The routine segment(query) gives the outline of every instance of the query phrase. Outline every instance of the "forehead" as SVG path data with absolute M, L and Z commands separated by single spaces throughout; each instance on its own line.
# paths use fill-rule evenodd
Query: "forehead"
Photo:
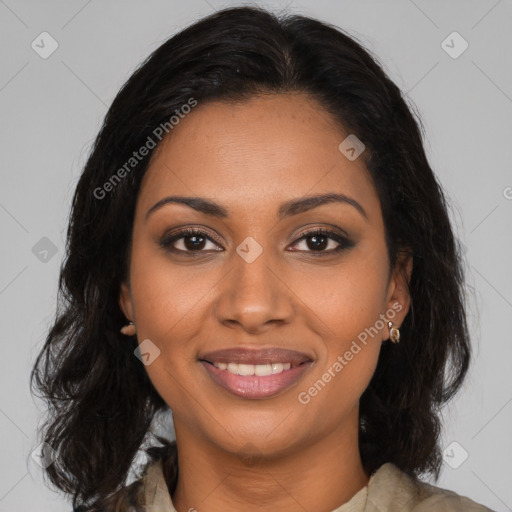
M 309 96 L 297 93 L 256 96 L 245 102 L 208 102 L 197 106 L 177 124 L 156 150 L 142 183 L 139 198 L 142 207 L 147 209 L 156 201 L 168 193 L 215 197 L 218 202 L 231 205 L 234 209 L 297 197 L 308 193 L 339 192 L 358 196 L 361 201 L 378 201 L 371 178 L 361 158 L 351 161 L 339 151 L 338 146 L 349 134 L 318 102 Z

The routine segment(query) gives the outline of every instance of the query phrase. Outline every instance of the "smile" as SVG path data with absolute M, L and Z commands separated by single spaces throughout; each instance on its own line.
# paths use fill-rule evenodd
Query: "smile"
M 248 399 L 261 399 L 274 397 L 293 386 L 311 366 L 314 361 L 305 353 L 278 348 L 262 349 L 261 350 L 236 348 L 219 350 L 201 355 L 199 361 L 214 384 L 219 386 L 233 395 Z

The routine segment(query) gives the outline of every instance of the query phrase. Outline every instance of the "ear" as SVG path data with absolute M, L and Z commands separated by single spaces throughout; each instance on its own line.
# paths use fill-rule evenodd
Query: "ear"
M 409 310 L 411 301 L 409 289 L 409 284 L 412 272 L 413 264 L 413 258 L 410 251 L 403 250 L 398 253 L 396 263 L 388 287 L 388 296 L 387 307 L 393 309 L 396 313 L 393 323 L 401 325 Z
M 129 285 L 124 282 L 121 285 L 119 300 L 119 305 L 125 316 L 129 321 L 134 321 L 133 308 L 132 300 L 131 295 L 131 291 Z

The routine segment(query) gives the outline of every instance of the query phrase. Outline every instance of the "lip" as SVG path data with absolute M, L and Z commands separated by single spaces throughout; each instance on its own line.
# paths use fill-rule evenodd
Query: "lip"
M 261 399 L 273 397 L 283 392 L 295 384 L 314 362 L 307 354 L 301 352 L 279 348 L 249 349 L 237 348 L 214 351 L 202 354 L 198 359 L 214 383 L 236 396 L 248 399 Z M 291 368 L 280 373 L 264 376 L 253 375 L 249 376 L 236 375 L 214 366 L 213 362 L 253 364 L 266 364 L 274 362 L 291 362 Z
M 236 348 L 230 348 L 222 349 L 205 353 L 199 356 L 199 359 L 212 363 L 217 362 L 251 364 L 266 364 L 274 362 L 290 362 L 292 368 L 313 360 L 308 354 L 302 352 L 275 347 L 255 349 L 250 349 L 238 347 Z

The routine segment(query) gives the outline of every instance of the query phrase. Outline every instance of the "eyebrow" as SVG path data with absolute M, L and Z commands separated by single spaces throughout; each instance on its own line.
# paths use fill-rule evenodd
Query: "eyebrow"
M 358 201 L 352 198 L 343 194 L 332 193 L 314 195 L 288 201 L 280 205 L 278 212 L 279 221 L 287 217 L 305 212 L 325 204 L 336 202 L 350 205 L 356 209 L 365 219 L 368 219 L 367 213 Z M 150 214 L 168 204 L 183 204 L 199 212 L 219 218 L 225 218 L 229 216 L 228 210 L 216 203 L 208 199 L 199 197 L 173 196 L 169 196 L 160 200 L 151 207 L 147 212 L 145 217 L 146 221 Z

